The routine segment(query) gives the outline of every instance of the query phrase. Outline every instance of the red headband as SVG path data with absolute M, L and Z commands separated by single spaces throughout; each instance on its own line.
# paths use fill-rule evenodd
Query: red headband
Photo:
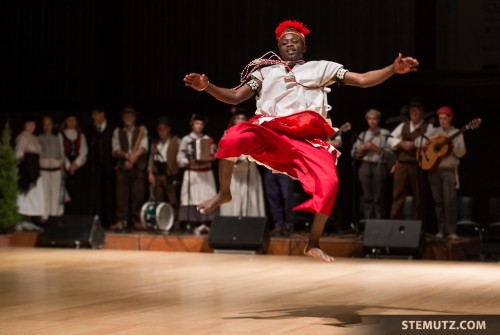
M 437 115 L 439 116 L 441 114 L 447 115 L 448 117 L 453 118 L 453 112 L 451 108 L 447 106 L 442 106 L 444 107 L 440 107 L 436 112 Z
M 305 46 L 305 36 L 310 33 L 309 29 L 307 29 L 303 23 L 292 20 L 288 20 L 283 22 L 277 27 L 275 31 L 276 35 L 276 39 L 279 41 L 283 36 L 284 35 L 289 33 L 298 35 L 303 41 L 303 42 Z

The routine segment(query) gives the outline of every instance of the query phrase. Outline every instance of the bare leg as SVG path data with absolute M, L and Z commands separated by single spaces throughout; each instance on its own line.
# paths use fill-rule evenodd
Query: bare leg
M 306 248 L 304 250 L 304 254 L 308 256 L 312 257 L 325 262 L 333 262 L 336 260 L 321 250 L 319 244 L 319 240 L 323 232 L 328 216 L 321 213 L 315 213 L 313 221 L 311 231 Z
M 219 173 L 220 189 L 218 193 L 213 197 L 209 199 L 198 205 L 197 210 L 203 214 L 211 211 L 215 209 L 221 205 L 228 202 L 232 200 L 230 189 L 230 185 L 232 177 L 233 168 L 236 160 L 236 158 L 229 158 L 227 159 L 219 159 Z

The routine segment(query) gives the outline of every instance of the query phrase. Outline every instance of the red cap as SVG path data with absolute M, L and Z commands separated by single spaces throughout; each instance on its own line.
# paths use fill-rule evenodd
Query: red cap
M 453 112 L 451 108 L 447 106 L 441 106 L 436 112 L 436 113 L 438 116 L 442 114 L 446 115 L 451 118 L 453 118 Z
M 279 40 L 284 35 L 290 33 L 298 35 L 303 40 L 304 46 L 305 44 L 305 36 L 310 33 L 309 29 L 307 29 L 303 23 L 292 20 L 286 20 L 288 21 L 283 21 L 276 29 L 275 31 L 276 35 L 276 39 Z

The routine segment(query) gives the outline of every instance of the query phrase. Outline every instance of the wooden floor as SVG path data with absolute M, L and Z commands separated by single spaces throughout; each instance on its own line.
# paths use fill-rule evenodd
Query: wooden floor
M 385 314 L 500 314 L 500 271 L 498 263 L 342 258 L 331 264 L 322 263 L 306 257 L 262 255 L 236 255 L 205 253 L 163 252 L 145 252 L 117 250 L 87 250 L 39 248 L 0 248 L 0 334 L 264 334 L 364 334 L 370 325 L 365 316 Z

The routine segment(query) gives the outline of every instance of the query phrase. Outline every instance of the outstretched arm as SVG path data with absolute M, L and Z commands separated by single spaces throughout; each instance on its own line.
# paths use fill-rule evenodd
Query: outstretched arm
M 369 87 L 377 85 L 383 82 L 389 78 L 396 73 L 400 74 L 404 74 L 410 72 L 416 72 L 419 64 L 417 60 L 411 57 L 403 57 L 400 52 L 397 57 L 392 64 L 384 68 L 364 73 L 347 72 L 344 78 L 344 82 L 346 85 L 362 87 Z
M 239 88 L 235 90 L 224 88 L 219 87 L 209 82 L 208 78 L 205 74 L 190 73 L 183 78 L 185 86 L 191 87 L 198 91 L 204 91 L 211 95 L 218 100 L 225 103 L 230 104 L 236 105 L 252 97 L 254 93 L 248 85 L 244 85 Z

